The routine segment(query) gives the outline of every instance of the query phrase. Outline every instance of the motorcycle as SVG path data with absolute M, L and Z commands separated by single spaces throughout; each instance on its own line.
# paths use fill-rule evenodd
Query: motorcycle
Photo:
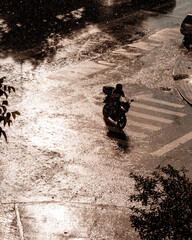
M 109 96 L 108 93 L 104 101 L 105 104 L 103 108 L 103 116 L 108 119 L 109 118 L 116 122 L 118 128 L 123 129 L 126 125 L 127 121 L 126 116 L 125 114 L 127 113 L 130 107 L 131 102 L 135 101 L 133 99 L 129 101 L 117 101 L 115 102 L 111 101 Z

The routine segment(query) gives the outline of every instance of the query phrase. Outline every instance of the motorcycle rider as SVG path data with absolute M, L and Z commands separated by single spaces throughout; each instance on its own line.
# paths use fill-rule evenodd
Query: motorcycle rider
M 114 88 L 112 92 L 111 99 L 112 101 L 119 102 L 121 97 L 125 97 L 124 91 L 121 89 L 123 88 L 122 84 L 118 84 L 117 83 L 116 88 Z
M 125 95 L 123 90 L 121 89 L 123 88 L 122 84 L 117 84 L 115 88 L 113 87 L 104 87 L 103 89 L 104 93 L 108 94 L 107 95 L 104 101 L 105 103 L 107 102 L 118 103 L 120 102 L 120 98 L 123 97 L 125 98 Z M 105 91 L 105 89 L 106 88 L 109 90 Z
M 123 129 L 125 126 L 127 121 L 126 118 L 125 113 L 128 112 L 128 111 L 130 107 L 130 103 L 134 100 L 128 101 L 125 97 L 125 95 L 123 89 L 122 84 L 117 84 L 115 88 L 113 87 L 104 86 L 103 88 L 103 92 L 106 96 L 104 100 L 105 105 L 104 105 L 103 109 L 103 113 L 104 119 L 108 119 L 109 118 L 116 122 L 118 128 Z

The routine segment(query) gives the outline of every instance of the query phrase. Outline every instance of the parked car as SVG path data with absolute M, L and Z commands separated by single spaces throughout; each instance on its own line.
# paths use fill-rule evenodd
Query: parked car
M 192 13 L 189 13 L 184 19 L 181 25 L 180 31 L 182 35 L 183 34 L 184 36 L 184 42 L 183 40 L 184 45 L 188 48 L 192 48 Z

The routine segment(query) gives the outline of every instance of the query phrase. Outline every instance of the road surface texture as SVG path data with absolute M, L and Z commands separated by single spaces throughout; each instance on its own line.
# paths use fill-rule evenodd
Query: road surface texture
M 191 6 L 191 2 L 178 0 L 168 7 L 148 9 L 144 6 L 140 9 L 129 9 L 130 13 L 119 15 L 113 12 L 121 6 L 121 2 L 115 7 L 103 5 L 100 9 L 100 16 L 94 21 L 89 18 L 84 26 L 75 29 L 65 36 L 59 36 L 56 43 L 52 37 L 48 39 L 48 48 L 53 49 L 54 55 L 48 54 L 41 58 L 36 56 L 46 50 L 38 47 L 20 51 L 10 48 L 10 54 L 2 51 L 0 62 L 0 76 L 7 76 L 7 83 L 13 85 L 17 92 L 9 97 L 10 109 L 20 111 L 21 114 L 7 130 L 8 143 L 1 137 L 1 163 L 0 174 L 1 178 L 0 211 L 0 239 L 15 240 L 23 239 L 30 240 L 89 239 L 122 240 L 139 239 L 137 233 L 131 228 L 129 220 L 130 212 L 129 196 L 134 192 L 134 181 L 128 176 L 132 172 L 145 175 L 152 173 L 158 165 L 165 166 L 169 164 L 178 169 L 184 166 L 189 170 L 188 175 L 192 174 L 191 157 L 192 128 L 191 123 L 192 110 L 190 106 L 181 98 L 177 91 L 172 75 L 174 64 L 180 54 L 185 54 L 187 50 L 182 45 L 182 36 L 180 32 L 180 24 Z M 130 99 L 135 99 L 127 115 L 128 123 L 122 131 L 118 130 L 114 124 L 104 121 L 102 113 L 104 95 L 102 89 L 104 85 L 115 86 L 118 82 L 123 84 L 125 95 Z M 87 6 L 81 6 L 70 13 L 77 21 Z M 62 19 L 65 15 L 59 14 L 56 19 Z M 103 14 L 109 15 L 106 20 L 102 19 Z M 117 17 L 112 18 L 113 14 Z

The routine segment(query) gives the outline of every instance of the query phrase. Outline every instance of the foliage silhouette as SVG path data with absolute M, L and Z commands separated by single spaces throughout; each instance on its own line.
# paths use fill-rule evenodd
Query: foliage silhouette
M 6 125 L 10 126 L 13 122 L 13 119 L 15 119 L 17 115 L 21 115 L 20 114 L 18 111 L 8 112 L 8 110 L 7 108 L 9 104 L 8 103 L 8 97 L 11 92 L 15 92 L 15 88 L 11 86 L 4 84 L 4 79 L 5 81 L 6 77 L 1 77 L 3 78 L 0 78 L 0 114 L 0 125 L 3 125 L 1 126 L 0 127 L 0 137 L 3 135 L 7 143 L 7 137 L 6 133 L 4 129 L 5 129 Z
M 186 175 L 186 169 L 176 170 L 170 164 L 166 167 L 158 167 L 156 171 L 152 173 L 152 176 L 145 177 L 131 173 L 129 176 L 135 180 L 135 186 L 136 194 L 131 195 L 130 200 L 132 202 L 137 203 L 137 206 L 134 205 L 131 209 L 133 214 L 130 216 L 131 224 L 139 234 L 141 239 L 151 240 L 170 239 L 184 240 L 192 239 L 192 183 Z
M 128 5 L 125 3 L 121 5 L 120 4 L 108 7 L 109 11 L 105 11 L 107 7 L 100 6 L 101 0 L 16 0 L 4 0 L 0 2 L 0 41 L 1 57 L 7 57 L 9 54 L 17 59 L 19 57 L 33 58 L 37 60 L 43 60 L 48 57 L 52 60 L 59 46 L 58 45 L 60 39 L 74 31 L 83 28 L 88 23 L 98 23 L 104 21 L 108 21 L 108 19 L 120 18 L 129 13 L 130 12 L 135 12 L 135 8 L 139 8 L 139 4 Z M 116 37 L 115 31 L 109 32 L 115 36 Z M 175 0 L 168 0 L 171 2 L 175 2 Z M 17 55 L 21 53 L 21 57 Z
M 77 14 L 81 14 L 81 12 L 71 12 L 73 8 L 72 4 L 74 0 L 70 1 L 54 0 L 22 0 L 18 1 L 10 0 L 5 0 L 0 2 L 0 13 L 3 20 L 1 24 L 1 36 L 0 34 L 1 42 L 0 46 L 3 49 L 5 54 L 10 51 L 13 53 L 35 48 L 35 53 L 37 58 L 41 59 L 45 58 L 47 54 L 54 53 L 55 49 L 54 48 L 58 41 L 58 34 L 64 34 L 69 33 L 71 28 L 77 28 L 81 22 L 81 17 Z M 75 1 L 76 7 L 79 8 L 82 6 L 82 1 Z

